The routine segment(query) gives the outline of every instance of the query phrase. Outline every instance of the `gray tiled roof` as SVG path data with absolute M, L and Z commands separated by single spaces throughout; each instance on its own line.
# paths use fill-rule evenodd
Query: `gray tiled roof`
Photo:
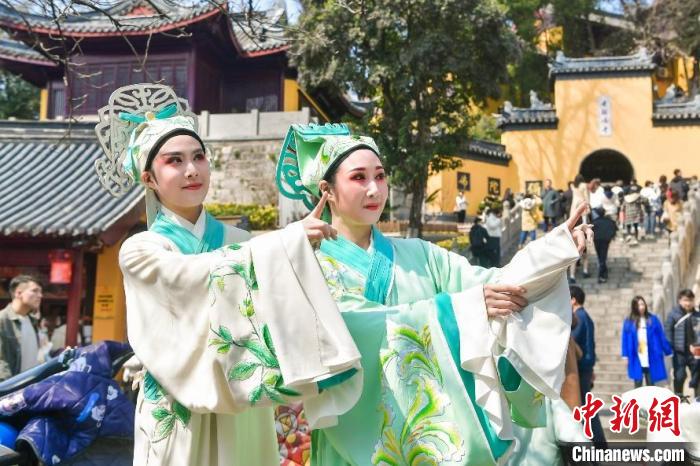
M 550 106 L 539 108 L 523 108 L 513 107 L 507 101 L 503 111 L 497 118 L 497 123 L 498 127 L 505 128 L 514 125 L 543 126 L 549 126 L 556 125 L 558 121 L 555 109 Z
M 584 58 L 572 58 L 566 57 L 562 51 L 558 51 L 555 60 L 549 64 L 550 74 L 554 76 L 563 75 L 597 74 L 604 73 L 623 73 L 647 71 L 653 71 L 656 67 L 646 49 L 642 48 L 635 54 L 627 56 L 592 57 Z
M 502 161 L 510 161 L 512 157 L 507 153 L 504 145 L 479 139 L 472 139 L 469 143 L 467 149 L 467 155 L 475 155 Z
M 681 122 L 685 120 L 700 120 L 700 95 L 696 95 L 693 99 L 679 102 L 666 102 L 658 101 L 654 103 L 654 109 L 652 118 L 657 121 L 666 121 L 670 122 L 675 121 Z
M 236 18 L 231 20 L 234 33 L 236 40 L 243 51 L 248 53 L 252 53 L 279 49 L 288 45 L 288 41 L 286 37 L 284 28 L 282 25 L 282 20 L 286 13 L 284 9 L 275 9 L 257 13 L 257 17 L 249 22 L 242 18 Z
M 0 141 L 0 167 L 4 174 L 0 189 L 0 199 L 4 200 L 0 214 L 0 235 L 83 237 L 98 235 L 135 207 L 142 197 L 142 190 L 134 188 L 122 198 L 115 198 L 102 189 L 93 167 L 93 161 L 103 153 L 95 139 L 88 141 L 61 142 L 51 141 Z
M 206 2 L 194 7 L 186 7 L 170 0 L 126 0 L 106 9 L 107 15 L 96 11 L 90 11 L 77 15 L 66 15 L 61 24 L 61 29 L 65 34 L 94 33 L 116 33 L 120 30 L 125 32 L 158 29 L 177 23 L 189 20 L 218 8 L 215 4 Z M 3 1 L 0 5 L 0 22 L 24 28 L 28 22 L 32 27 L 51 30 L 57 33 L 58 29 L 53 19 L 46 16 L 37 14 L 21 13 L 16 9 L 8 7 Z M 152 4 L 164 14 L 157 14 L 149 16 L 130 16 L 127 14 L 137 7 L 152 8 Z M 108 16 L 114 18 L 121 25 L 119 30 Z
M 36 63 L 44 63 L 49 66 L 53 66 L 54 64 L 40 53 L 22 42 L 6 38 L 0 38 L 0 58 L 8 58 L 12 60 L 24 60 Z

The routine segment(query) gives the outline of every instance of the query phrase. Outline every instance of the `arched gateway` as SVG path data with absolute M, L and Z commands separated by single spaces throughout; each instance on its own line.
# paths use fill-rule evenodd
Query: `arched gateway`
M 614 182 L 618 180 L 622 180 L 627 184 L 634 178 L 634 169 L 628 158 L 619 152 L 608 149 L 604 149 L 591 152 L 581 163 L 580 168 L 580 172 L 586 180 L 590 180 L 594 178 L 599 178 L 604 182 Z

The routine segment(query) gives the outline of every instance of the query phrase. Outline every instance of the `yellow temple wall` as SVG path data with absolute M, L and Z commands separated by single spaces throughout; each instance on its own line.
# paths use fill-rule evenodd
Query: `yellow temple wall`
M 585 76 L 577 79 L 558 79 L 555 83 L 555 105 L 559 122 L 557 129 L 509 130 L 503 133 L 501 142 L 506 146 L 506 151 L 513 157 L 514 183 L 520 191 L 524 189 L 525 181 L 551 178 L 556 188 L 565 188 L 566 182 L 572 180 L 579 171 L 582 161 L 593 152 L 602 149 L 612 149 L 626 156 L 633 166 L 634 174 L 638 181 L 655 180 L 663 173 L 671 178 L 674 168 L 681 168 L 686 176 L 700 173 L 700 159 L 696 156 L 700 143 L 700 125 L 652 126 L 652 81 L 650 77 L 608 77 L 602 78 Z M 599 135 L 598 99 L 601 95 L 610 97 L 612 120 L 612 134 L 608 136 Z
M 93 341 L 111 340 L 126 341 L 126 309 L 123 279 L 118 263 L 118 257 L 121 241 L 116 244 L 105 248 L 97 257 L 97 264 L 95 290 L 93 309 Z
M 442 212 L 453 212 L 458 191 L 457 186 L 457 174 L 462 171 L 470 174 L 470 190 L 465 190 L 464 194 L 468 204 L 467 215 L 475 215 L 479 204 L 487 195 L 489 178 L 500 179 L 500 198 L 507 188 L 515 189 L 514 178 L 515 172 L 512 167 L 468 159 L 462 159 L 462 167 L 452 170 L 445 170 L 430 176 L 427 184 L 426 195 L 429 195 L 439 188 L 439 191 L 434 201 L 426 206 L 429 213 Z

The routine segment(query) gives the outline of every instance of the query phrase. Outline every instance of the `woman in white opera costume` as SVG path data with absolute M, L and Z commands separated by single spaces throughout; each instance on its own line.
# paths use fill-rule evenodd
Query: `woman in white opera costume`
M 95 163 L 103 187 L 118 196 L 140 182 L 145 189 L 148 230 L 128 238 L 121 247 L 119 259 L 125 285 L 129 342 L 144 368 L 136 410 L 134 465 L 278 466 L 279 461 L 271 403 L 304 400 L 311 425 L 324 425 L 350 408 L 359 397 L 361 384 L 360 356 L 328 290 L 308 240 L 335 237 L 334 229 L 319 219 L 323 201 L 309 217 L 282 230 L 251 239 L 247 232 L 222 224 L 205 211 L 202 204 L 209 188 L 209 164 L 207 150 L 197 132 L 197 123 L 185 100 L 178 98 L 168 86 L 145 84 L 122 87 L 113 93 L 107 106 L 100 110 L 96 132 L 106 155 Z M 336 388 L 344 387 L 342 400 L 335 397 Z

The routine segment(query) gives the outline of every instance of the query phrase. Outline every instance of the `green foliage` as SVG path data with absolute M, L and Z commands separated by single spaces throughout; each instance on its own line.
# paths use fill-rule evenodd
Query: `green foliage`
M 457 237 L 436 242 L 435 244 L 451 252 L 454 252 L 466 256 L 468 252 L 470 243 L 468 236 L 458 236 Z
M 498 128 L 496 119 L 490 115 L 481 112 L 474 116 L 474 121 L 471 133 L 472 138 L 498 143 L 500 143 L 501 132 Z
M 502 200 L 495 196 L 487 195 L 482 202 L 479 203 L 477 210 L 477 214 L 480 215 L 488 208 L 489 210 L 498 209 L 502 209 L 503 205 Z
M 39 111 L 39 102 L 40 90 L 18 76 L 4 70 L 0 70 L 0 119 L 6 119 L 10 117 L 14 117 L 20 119 L 37 119 Z
M 507 81 L 507 65 L 515 56 L 515 38 L 506 21 L 504 7 L 494 0 L 349 0 L 341 2 L 321 2 L 305 0 L 298 27 L 293 35 L 291 55 L 299 70 L 299 80 L 306 87 L 324 86 L 338 92 L 351 90 L 375 103 L 374 113 L 370 112 L 358 124 L 361 130 L 375 137 L 381 149 L 393 183 L 413 194 L 410 213 L 410 228 L 417 234 L 420 230 L 420 213 L 429 171 L 437 172 L 455 166 L 452 156 L 467 140 L 470 121 L 465 115 L 470 102 L 481 103 L 488 97 L 498 98 L 501 84 Z
M 278 222 L 278 212 L 277 207 L 270 205 L 255 205 L 245 204 L 223 203 L 212 203 L 204 205 L 207 211 L 216 217 L 221 216 L 246 215 L 249 219 L 252 230 L 263 230 L 276 229 Z

